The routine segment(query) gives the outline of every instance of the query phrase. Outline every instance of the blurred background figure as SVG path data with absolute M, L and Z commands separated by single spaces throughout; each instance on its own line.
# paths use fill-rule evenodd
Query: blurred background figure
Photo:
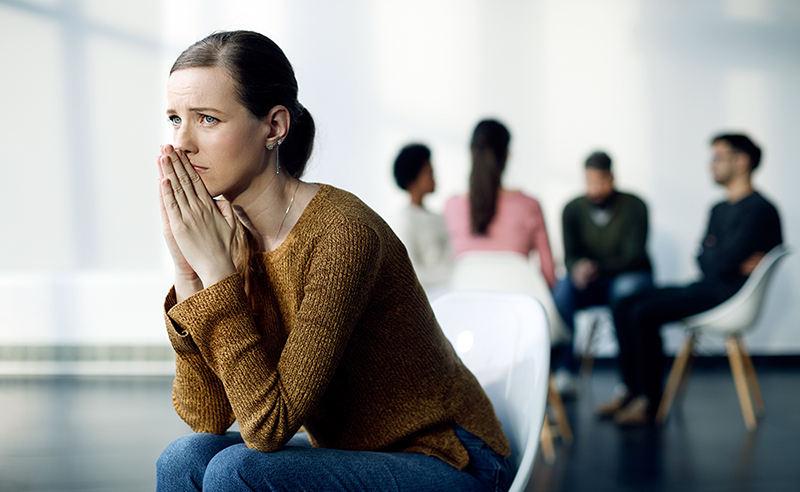
M 640 425 L 652 423 L 661 398 L 664 363 L 662 340 L 659 332 L 661 325 L 703 312 L 722 303 L 738 291 L 764 255 L 784 241 L 778 212 L 774 205 L 753 188 L 751 176 L 760 163 L 762 151 L 748 136 L 737 134 L 720 134 L 711 140 L 712 154 L 711 170 L 714 181 L 725 189 L 726 199 L 713 207 L 697 259 L 702 275 L 699 280 L 684 286 L 665 287 L 642 292 L 624 299 L 617 303 L 613 310 L 620 350 L 619 361 L 622 379 L 628 390 L 626 394 L 615 396 L 597 408 L 596 413 L 602 417 L 612 417 L 619 425 Z
M 396 225 L 396 232 L 406 247 L 419 280 L 431 299 L 446 291 L 451 272 L 452 256 L 446 227 L 443 217 L 426 209 L 423 203 L 425 195 L 433 193 L 436 186 L 429 148 L 423 144 L 415 143 L 403 147 L 394 162 L 394 175 L 397 185 L 408 193 L 410 202 L 400 213 Z
M 527 256 L 534 251 L 538 253 L 541 266 L 541 272 L 551 289 L 555 284 L 554 264 L 541 208 L 537 200 L 520 192 L 502 188 L 501 180 L 509 153 L 510 133 L 503 124 L 495 120 L 483 120 L 475 128 L 471 143 L 472 168 L 468 194 L 449 199 L 445 208 L 445 219 L 456 258 L 468 252 L 477 251 L 508 251 Z
M 505 189 L 502 185 L 502 176 L 509 154 L 510 133 L 503 124 L 495 120 L 482 120 L 475 128 L 471 142 L 472 167 L 468 194 L 451 198 L 446 204 L 444 215 L 455 256 L 455 264 L 452 285 L 454 289 L 469 287 L 493 290 L 519 291 L 533 295 L 543 304 L 551 325 L 551 340 L 559 340 L 564 332 L 562 323 L 553 302 L 551 292 L 556 280 L 549 241 L 541 208 L 537 200 L 521 192 Z M 537 269 L 532 268 L 529 259 L 533 253 L 538 255 L 539 265 Z
M 591 154 L 585 161 L 586 194 L 569 201 L 563 212 L 563 234 L 567 275 L 559 281 L 553 293 L 556 305 L 570 333 L 574 333 L 574 315 L 577 310 L 596 305 L 614 305 L 622 298 L 652 287 L 651 265 L 646 249 L 648 229 L 648 214 L 646 204 L 639 197 L 615 189 L 611 158 L 604 152 L 598 151 Z M 556 385 L 564 394 L 574 390 L 578 365 L 573 353 L 573 342 L 553 347 L 552 360 Z

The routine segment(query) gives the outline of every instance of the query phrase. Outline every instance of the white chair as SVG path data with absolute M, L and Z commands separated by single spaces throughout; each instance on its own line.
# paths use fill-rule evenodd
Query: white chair
M 761 311 L 768 283 L 779 261 L 788 254 L 788 249 L 780 244 L 763 257 L 740 290 L 725 302 L 709 310 L 682 320 L 687 329 L 688 333 L 674 361 L 656 417 L 656 421 L 661 424 L 665 422 L 676 394 L 685 387 L 688 380 L 694 346 L 697 336 L 706 334 L 725 337 L 729 361 L 746 427 L 750 431 L 755 430 L 757 424 L 753 404 L 754 399 L 759 414 L 764 411 L 764 405 L 753 365 L 742 338 L 743 334 L 755 327 L 759 315 Z
M 491 400 L 511 446 L 511 462 L 516 473 L 510 491 L 523 492 L 531 475 L 544 419 L 548 387 L 550 346 L 547 319 L 541 304 L 529 295 L 481 291 L 448 292 L 431 303 L 437 320 L 463 362 L 477 378 Z
M 545 309 L 550 326 L 550 340 L 554 344 L 569 340 L 569 335 L 557 310 L 549 288 L 540 269 L 525 256 L 515 252 L 497 251 L 474 251 L 462 254 L 455 261 L 450 284 L 453 291 L 470 290 L 480 290 L 522 293 L 530 295 L 540 301 Z
M 538 300 L 544 307 L 548 322 L 551 344 L 560 343 L 569 339 L 569 335 L 556 307 L 549 288 L 538 266 L 531 262 L 529 258 L 516 252 L 498 251 L 474 251 L 460 255 L 455 261 L 451 285 L 452 291 L 461 291 L 478 290 L 527 294 Z M 551 464 L 555 459 L 553 436 L 561 436 L 563 443 L 571 443 L 573 436 L 561 398 L 551 378 L 550 385 L 554 387 L 549 392 L 548 398 L 556 425 L 552 428 L 546 414 L 541 436 L 542 450 L 546 461 Z

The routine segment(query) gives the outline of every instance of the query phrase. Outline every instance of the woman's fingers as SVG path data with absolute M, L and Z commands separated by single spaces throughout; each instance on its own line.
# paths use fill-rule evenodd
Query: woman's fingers
M 171 188 L 169 192 L 170 198 L 164 197 L 166 205 L 168 209 L 173 205 L 178 207 L 178 209 L 189 209 L 190 206 L 187 198 L 185 189 L 176 171 L 176 167 L 171 156 L 167 155 L 162 157 L 160 161 L 163 174 Z M 166 192 L 162 186 L 162 194 Z
M 165 225 L 172 229 L 174 225 L 182 223 L 181 205 L 177 197 L 181 197 L 185 202 L 185 196 L 183 193 L 175 194 L 175 188 L 168 177 L 160 180 L 162 215 Z
M 169 163 L 177 179 L 173 183 L 173 189 L 179 184 L 183 192 L 187 197 L 187 204 L 192 205 L 194 198 L 198 199 L 208 208 L 212 208 L 212 204 L 213 200 L 206 188 L 199 175 L 192 166 L 190 161 L 186 154 L 181 151 L 174 149 L 170 144 L 164 147 L 164 152 L 169 158 Z M 176 188 L 175 193 L 180 193 Z
M 163 159 L 163 154 L 158 156 L 157 162 L 157 166 L 159 175 L 158 184 L 158 195 L 160 212 L 162 223 L 166 229 L 169 227 L 169 220 L 166 211 L 164 203 L 163 194 L 163 181 L 165 177 L 162 169 L 161 162 L 162 157 Z
M 237 226 L 235 214 L 230 203 L 226 200 L 222 199 L 219 199 L 214 201 L 218 209 L 229 225 L 234 232 Z
M 193 188 L 195 195 L 207 205 L 212 205 L 213 200 L 206 188 L 200 176 L 194 168 L 186 155 L 181 151 L 178 156 L 188 177 L 188 179 Z

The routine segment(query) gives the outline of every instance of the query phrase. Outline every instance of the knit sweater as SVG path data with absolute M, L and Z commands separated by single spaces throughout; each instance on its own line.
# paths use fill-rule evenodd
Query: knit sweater
M 463 470 L 469 458 L 451 426 L 455 423 L 484 440 L 495 451 L 508 457 L 509 445 L 491 403 L 472 373 L 464 366 L 440 328 L 400 240 L 375 212 L 349 193 L 323 184 L 280 247 L 262 255 L 266 271 L 262 298 L 263 312 L 252 313 L 239 274 L 234 274 L 176 304 L 174 289 L 169 292 L 164 306 L 168 333 L 177 357 L 172 401 L 178 414 L 194 431 L 221 434 L 237 419 L 246 446 L 266 452 L 278 450 L 304 425 L 313 446 L 349 450 L 423 452 Z
M 631 194 L 616 191 L 608 206 L 608 210 L 611 215 L 609 222 L 603 225 L 596 224 L 591 217 L 592 202 L 585 196 L 575 198 L 564 209 L 562 220 L 566 268 L 571 272 L 575 262 L 582 258 L 587 258 L 597 262 L 603 275 L 617 275 L 621 273 L 640 270 L 651 271 L 651 265 L 646 249 L 646 243 L 648 231 L 648 217 L 646 205 L 641 199 Z

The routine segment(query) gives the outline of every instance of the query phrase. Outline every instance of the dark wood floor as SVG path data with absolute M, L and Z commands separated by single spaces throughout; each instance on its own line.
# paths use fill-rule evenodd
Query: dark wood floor
M 768 410 L 755 433 L 745 431 L 728 367 L 716 361 L 697 363 L 681 411 L 675 413 L 664 428 L 620 430 L 613 423 L 596 420 L 590 411 L 595 403 L 609 395 L 617 377 L 610 367 L 597 367 L 579 398 L 566 404 L 576 441 L 569 447 L 558 443 L 556 463 L 547 465 L 538 457 L 529 491 L 696 491 L 700 492 L 745 491 L 800 491 L 800 367 L 791 364 L 777 365 L 756 360 L 756 367 Z M 189 431 L 171 409 L 169 377 L 13 378 L 0 378 L 0 492 L 37 491 L 137 492 L 154 490 L 154 463 L 161 450 L 173 439 Z
M 594 405 L 610 396 L 618 380 L 612 365 L 594 371 L 589 382 L 583 381 L 581 397 L 565 404 L 575 437 L 571 446 L 558 445 L 556 462 L 549 466 L 538 456 L 528 491 L 590 491 L 605 492 L 650 491 L 669 492 L 676 491 L 713 492 L 742 491 L 800 491 L 800 367 L 795 361 L 775 363 L 773 359 L 754 360 L 767 410 L 755 432 L 748 432 L 745 428 L 729 367 L 725 358 L 697 359 L 682 405 L 675 407 L 665 427 L 621 429 L 612 422 L 598 419 L 592 414 Z

